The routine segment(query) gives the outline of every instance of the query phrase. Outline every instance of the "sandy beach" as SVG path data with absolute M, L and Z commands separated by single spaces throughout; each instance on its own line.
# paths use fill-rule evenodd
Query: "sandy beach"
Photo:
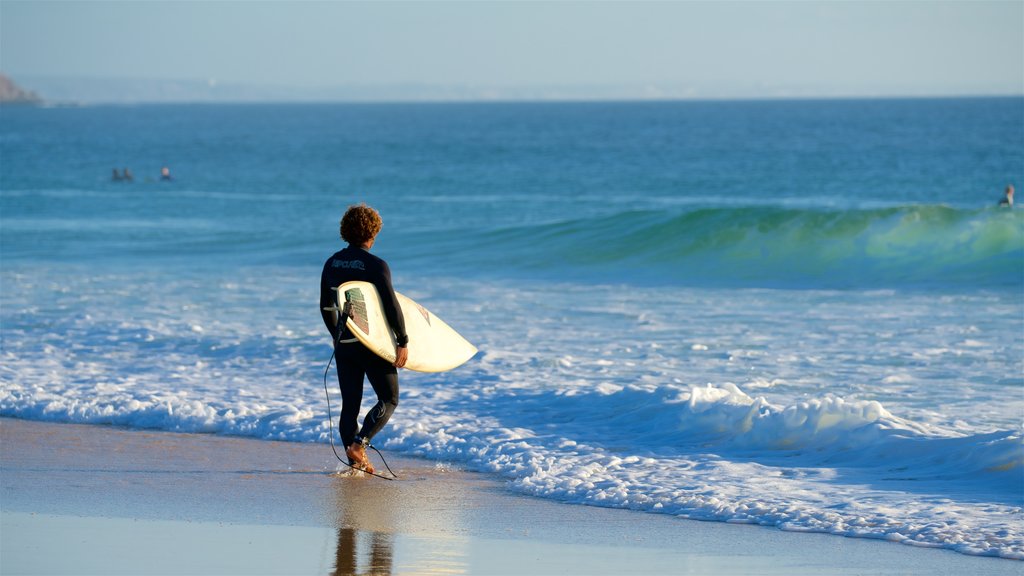
M 794 533 L 767 527 L 695 521 L 629 511 L 563 504 L 509 493 L 501 481 L 487 475 L 459 470 L 445 463 L 386 455 L 398 482 L 341 473 L 329 446 L 1 419 L 0 573 L 6 574 L 756 574 L 1024 574 L 1024 563 L 831 535 Z

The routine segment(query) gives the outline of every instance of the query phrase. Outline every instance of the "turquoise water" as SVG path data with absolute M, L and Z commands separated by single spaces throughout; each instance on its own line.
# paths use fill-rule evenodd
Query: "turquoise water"
M 435 375 L 402 372 L 402 405 L 376 442 L 382 449 L 417 454 L 505 477 L 511 490 L 577 503 L 899 541 L 986 555 L 1024 559 L 1024 442 L 1024 215 L 995 207 L 1007 183 L 1024 183 L 1024 98 L 1001 99 L 632 103 L 158 106 L 0 109 L 0 416 L 327 443 L 329 432 L 321 378 L 331 348 L 316 307 L 321 263 L 340 246 L 337 221 L 347 205 L 364 201 L 380 209 L 385 226 L 373 251 L 391 263 L 397 288 L 436 312 L 481 349 L 478 356 L 454 372 Z M 112 182 L 111 171 L 129 167 L 133 182 Z M 162 166 L 170 167 L 174 181 L 159 181 Z

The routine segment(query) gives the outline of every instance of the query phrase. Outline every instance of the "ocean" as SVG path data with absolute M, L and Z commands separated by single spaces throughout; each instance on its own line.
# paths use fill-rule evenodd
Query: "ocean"
M 996 207 L 1006 184 L 1024 184 L 1024 98 L 683 102 L 231 105 L 154 105 L 0 109 L 0 417 L 323 443 L 325 467 L 334 468 L 322 379 L 332 349 L 317 308 L 319 276 L 325 258 L 341 247 L 337 223 L 346 206 L 364 201 L 380 210 L 385 223 L 373 252 L 390 262 L 396 289 L 426 305 L 481 349 L 468 364 L 445 374 L 401 373 L 401 404 L 375 443 L 380 449 L 501 476 L 510 491 L 571 503 L 900 542 L 976 555 L 1024 558 L 1024 212 Z M 135 180 L 113 181 L 112 171 L 126 168 Z M 331 372 L 332 405 L 341 404 Z M 166 165 L 175 179 L 159 180 Z

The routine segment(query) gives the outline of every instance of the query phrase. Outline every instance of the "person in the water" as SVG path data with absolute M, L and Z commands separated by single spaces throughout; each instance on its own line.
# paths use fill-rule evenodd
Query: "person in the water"
M 1008 185 L 1005 190 L 1004 197 L 1000 200 L 999 205 L 1001 207 L 1012 208 L 1013 205 L 1014 187 L 1013 185 Z
M 369 253 L 382 226 L 382 220 L 378 212 L 363 204 L 348 207 L 340 223 L 340 234 L 348 246 L 332 255 L 323 266 L 320 290 L 320 307 L 323 320 L 333 339 L 339 384 L 342 397 L 342 408 L 339 423 L 339 433 L 351 465 L 372 473 L 374 469 L 366 455 L 366 448 L 373 436 L 379 432 L 389 420 L 398 404 L 399 389 L 397 369 L 404 366 L 408 358 L 408 338 L 401 309 L 392 285 L 390 269 L 385 261 Z M 346 282 L 355 280 L 370 282 L 377 288 L 387 321 L 395 335 L 397 344 L 396 359 L 393 364 L 381 358 L 362 344 L 346 326 L 340 325 L 338 312 L 323 309 L 336 306 L 336 293 L 333 289 Z M 362 397 L 364 376 L 368 379 L 377 397 L 377 402 L 366 416 L 360 430 L 357 421 Z

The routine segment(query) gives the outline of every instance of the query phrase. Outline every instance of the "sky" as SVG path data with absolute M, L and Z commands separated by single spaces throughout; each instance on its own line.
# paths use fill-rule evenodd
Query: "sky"
M 102 92 L 104 84 L 158 99 L 174 82 L 185 98 L 190 93 L 319 98 L 389 94 L 455 96 L 460 98 L 633 97 L 667 98 L 869 96 L 1024 95 L 1024 1 L 906 1 L 590 2 L 129 2 L 0 0 L 0 70 L 25 86 L 74 91 L 75 85 Z

